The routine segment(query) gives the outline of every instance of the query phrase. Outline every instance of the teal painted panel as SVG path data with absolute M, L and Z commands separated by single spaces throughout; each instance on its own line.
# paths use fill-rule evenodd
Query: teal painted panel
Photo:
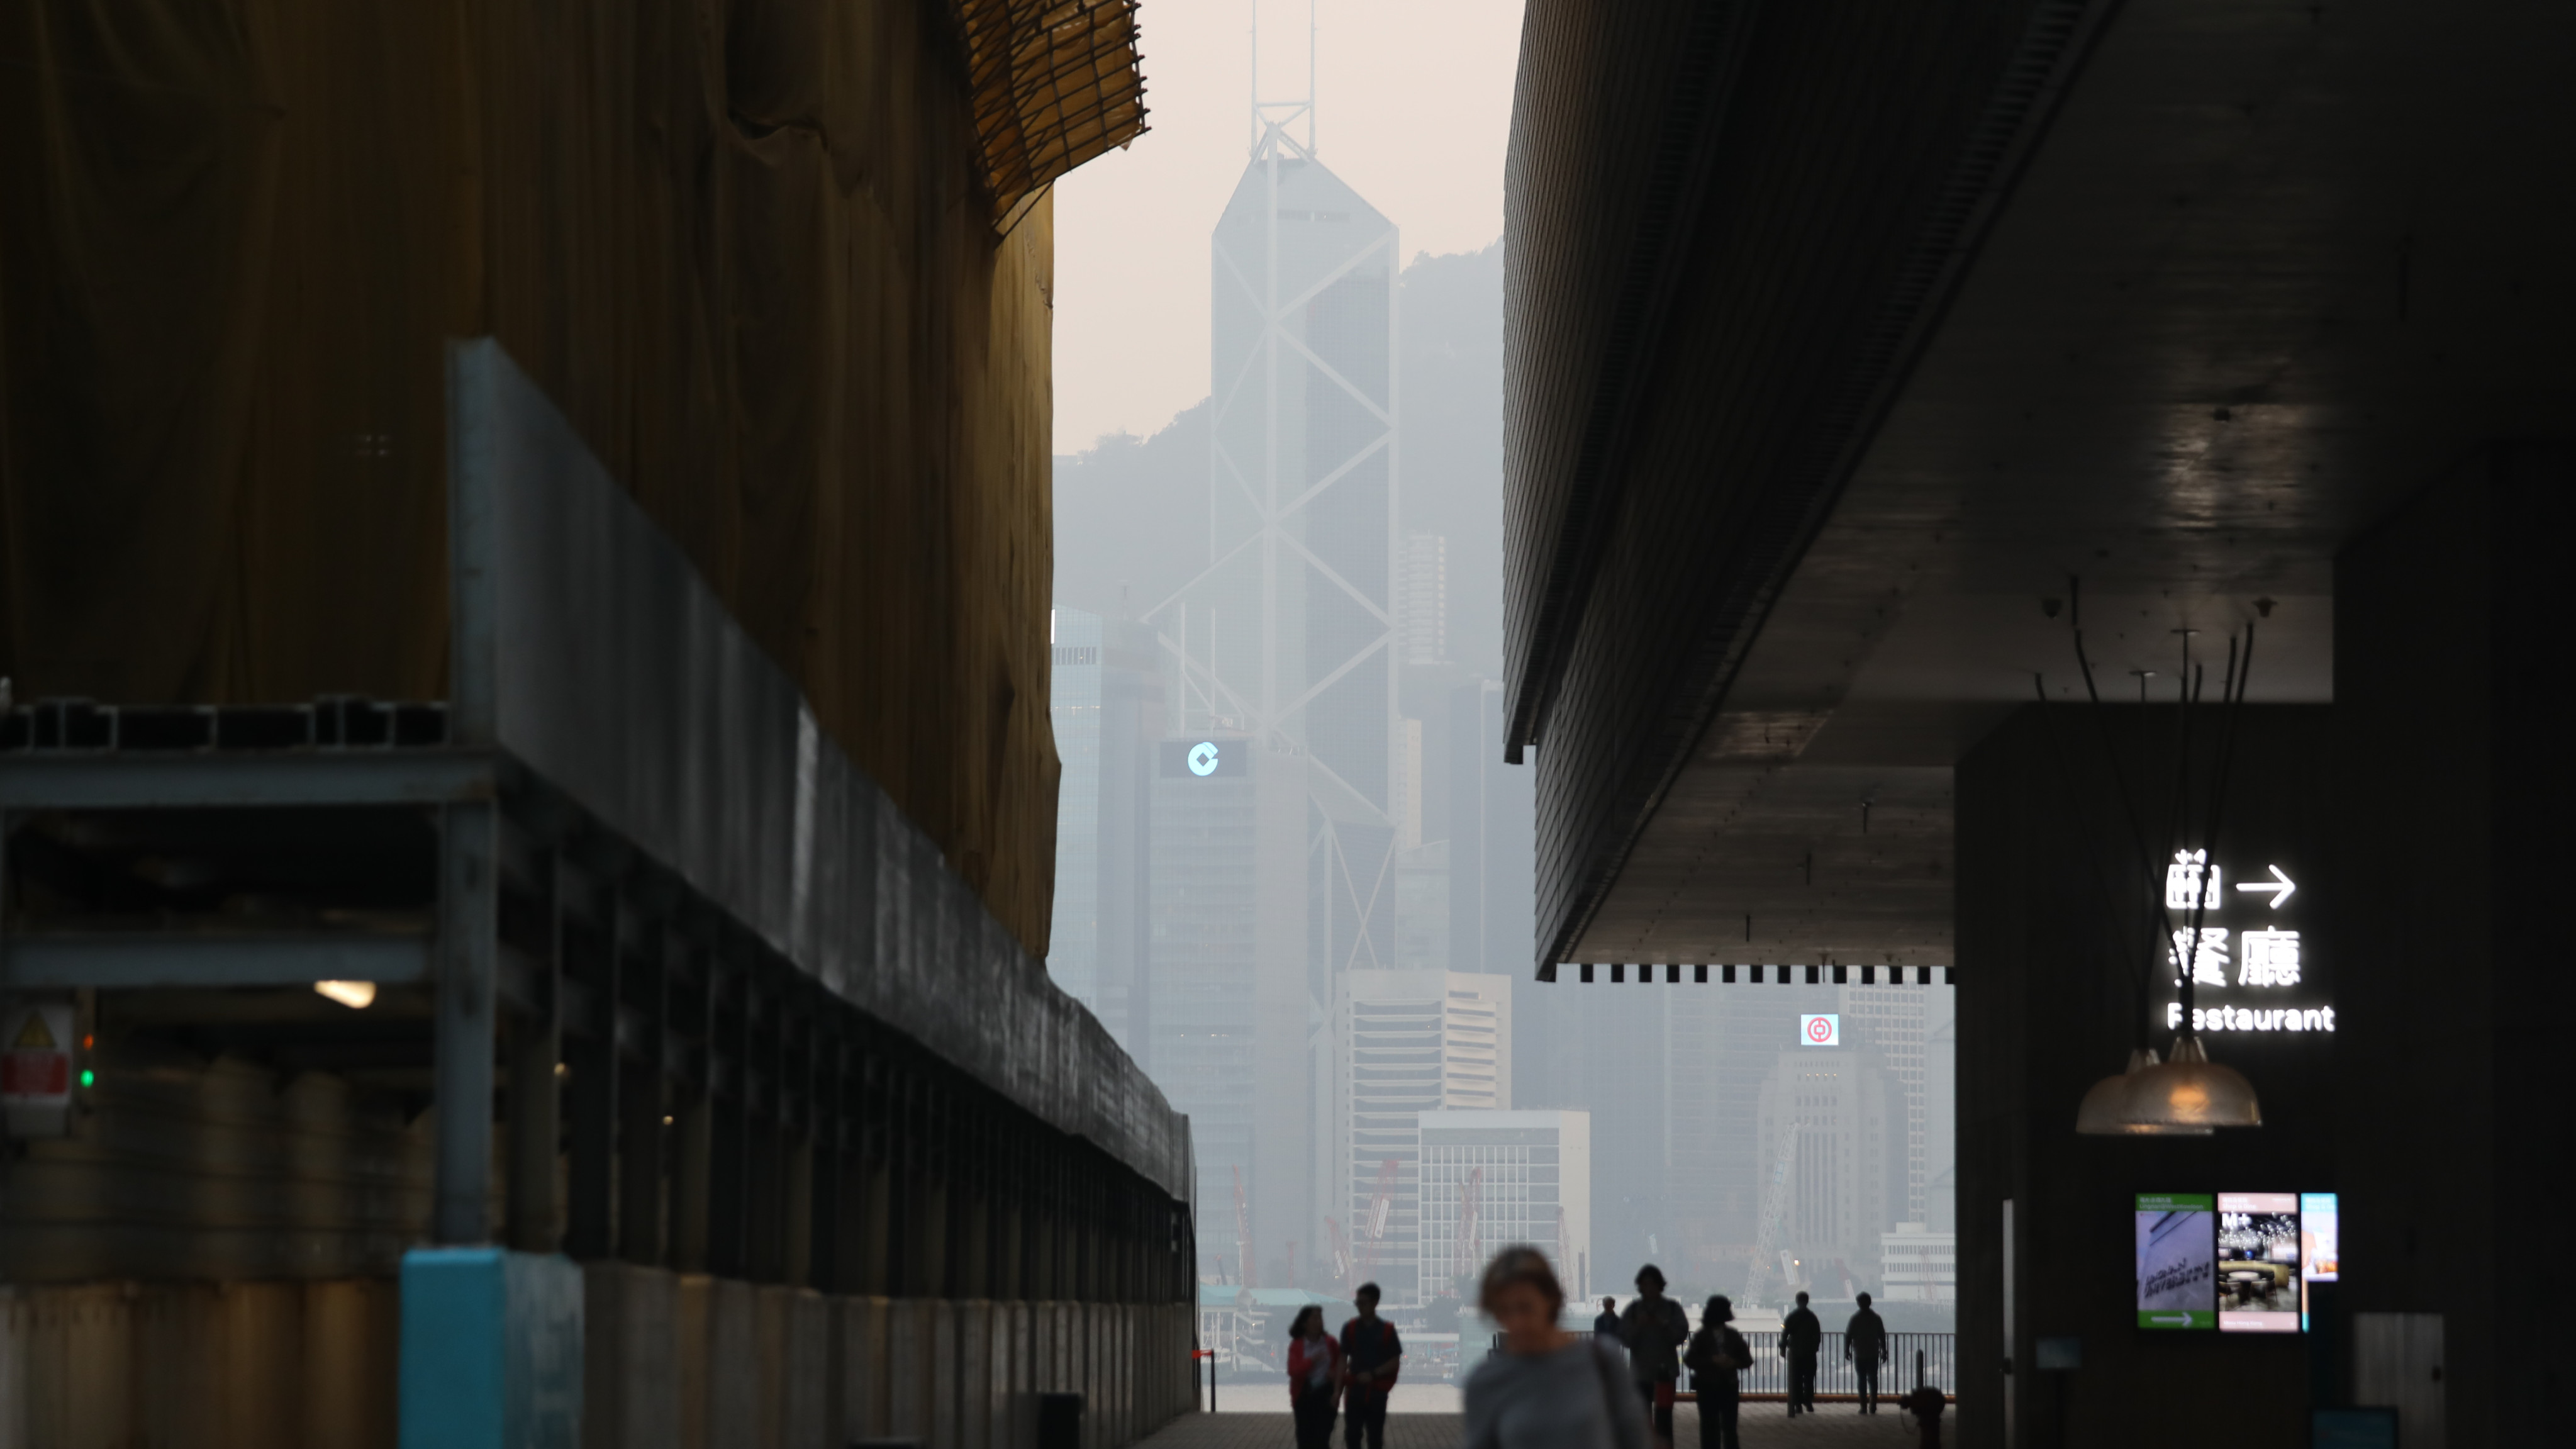
M 414 1249 L 404 1257 L 400 1283 L 399 1442 L 403 1449 L 577 1449 L 580 1436 L 583 1348 L 582 1280 L 579 1269 L 563 1257 L 512 1253 L 493 1247 Z

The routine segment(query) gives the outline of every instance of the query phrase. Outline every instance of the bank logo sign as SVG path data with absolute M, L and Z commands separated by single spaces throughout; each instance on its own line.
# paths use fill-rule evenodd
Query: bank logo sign
M 1195 776 L 1203 777 L 1213 774 L 1218 768 L 1221 757 L 1219 746 L 1211 741 L 1201 741 L 1189 749 L 1186 758 L 1188 767 Z
M 1822 1047 L 1834 1047 L 1839 1045 L 1839 1014 L 1802 1014 L 1800 1018 L 1800 1040 L 1803 1045 Z

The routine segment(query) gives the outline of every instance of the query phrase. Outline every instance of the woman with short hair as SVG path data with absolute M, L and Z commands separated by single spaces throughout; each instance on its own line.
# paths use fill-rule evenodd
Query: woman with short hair
M 1480 1286 L 1479 1307 L 1503 1329 L 1503 1347 L 1479 1363 L 1465 1386 L 1465 1449 L 1647 1449 L 1642 1407 L 1614 1343 L 1567 1334 L 1559 1325 L 1565 1295 L 1551 1267 L 1538 1249 L 1524 1244 L 1506 1247 L 1489 1263 Z
M 1310 1304 L 1300 1309 L 1291 1323 L 1287 1370 L 1298 1449 L 1328 1449 L 1342 1385 L 1341 1349 L 1326 1329 L 1321 1307 Z

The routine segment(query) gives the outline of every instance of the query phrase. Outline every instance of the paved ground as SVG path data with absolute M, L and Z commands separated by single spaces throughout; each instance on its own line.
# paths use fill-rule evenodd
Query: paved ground
M 1904 1419 L 1890 1410 L 1865 1418 L 1846 1405 L 1829 1405 L 1816 1415 L 1787 1419 L 1783 1404 L 1767 1403 L 1744 1406 L 1739 1420 L 1746 1449 L 1796 1449 L 1800 1446 L 1905 1449 L 1917 1442 L 1903 1429 Z M 1293 1422 L 1288 1414 L 1229 1412 L 1188 1416 L 1144 1442 L 1145 1449 L 1294 1449 Z M 1463 1421 L 1456 1415 L 1397 1412 L 1389 1414 L 1387 1449 L 1458 1449 Z M 1676 1409 L 1677 1449 L 1695 1449 L 1699 1441 L 1695 1406 L 1685 1404 Z M 1338 1425 L 1334 1441 L 1337 1449 L 1344 1441 Z

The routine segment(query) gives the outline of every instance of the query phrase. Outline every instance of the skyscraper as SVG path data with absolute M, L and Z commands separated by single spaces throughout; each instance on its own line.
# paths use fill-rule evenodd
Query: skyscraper
M 1259 787 L 1240 804 L 1238 829 L 1259 848 L 1184 844 L 1218 828 L 1212 818 L 1167 843 L 1163 825 L 1215 798 L 1206 780 L 1157 775 L 1154 979 L 1158 989 L 1190 992 L 1191 1007 L 1159 993 L 1151 1069 L 1178 1106 L 1194 1115 L 1203 1175 L 1241 1158 L 1262 1262 L 1300 1240 L 1310 1261 L 1327 1212 L 1336 1134 L 1325 1105 L 1336 977 L 1398 964 L 1396 850 L 1409 796 L 1396 719 L 1398 437 L 1394 345 L 1399 254 L 1397 228 L 1317 160 L 1266 107 L 1255 106 L 1258 133 L 1248 165 L 1213 234 L 1208 566 L 1148 613 L 1170 665 L 1172 750 L 1206 739 L 1245 759 Z M 1198 923 L 1258 900 L 1259 934 L 1242 940 Z M 1292 932 L 1266 914 L 1281 891 L 1294 891 L 1304 917 Z M 1274 967 L 1289 944 L 1303 954 L 1292 982 Z M 1295 858 L 1278 860 L 1280 839 L 1294 841 Z M 1259 863 L 1259 880 L 1225 876 Z M 1164 880 L 1166 866 L 1196 884 Z
M 1047 967 L 1058 985 L 1091 1008 L 1119 1043 L 1149 1069 L 1150 999 L 1145 995 L 1150 815 L 1148 788 L 1151 745 L 1162 723 L 1162 682 L 1151 628 L 1070 608 L 1057 608 L 1052 621 L 1050 715 L 1062 768 L 1059 787 L 1055 893 Z
M 1493 1110 L 1511 1107 L 1511 982 L 1506 978 L 1431 970 L 1359 970 L 1343 974 L 1335 1021 L 1338 1049 L 1337 1092 L 1337 1216 L 1350 1225 L 1363 1263 L 1373 1262 L 1390 1305 L 1414 1305 L 1430 1294 L 1414 1277 L 1419 1191 L 1418 1113 L 1448 1109 Z M 1382 1222 L 1375 1204 L 1381 1193 L 1389 1199 Z

